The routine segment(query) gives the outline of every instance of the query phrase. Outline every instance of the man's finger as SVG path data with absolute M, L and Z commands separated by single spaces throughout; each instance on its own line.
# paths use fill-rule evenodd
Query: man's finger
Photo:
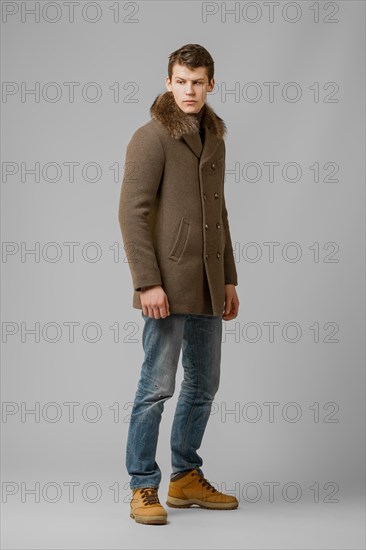
M 226 302 L 225 309 L 225 315 L 228 315 L 230 313 L 231 309 L 232 302 L 232 298 L 230 299 Z

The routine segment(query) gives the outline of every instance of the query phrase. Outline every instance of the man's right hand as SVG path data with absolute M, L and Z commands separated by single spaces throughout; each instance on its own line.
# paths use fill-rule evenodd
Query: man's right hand
M 168 298 L 161 285 L 156 285 L 154 286 L 146 287 L 142 287 L 140 293 L 140 298 L 142 306 L 142 310 L 143 314 L 156 319 L 164 318 L 169 315 L 170 315 Z

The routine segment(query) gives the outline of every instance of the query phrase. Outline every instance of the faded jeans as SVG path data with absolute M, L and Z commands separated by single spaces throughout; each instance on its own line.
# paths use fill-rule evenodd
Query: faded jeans
M 170 478 L 182 472 L 197 468 L 200 473 L 203 459 L 196 453 L 200 446 L 211 411 L 212 402 L 219 386 L 220 374 L 222 328 L 222 316 L 215 316 L 188 314 L 172 314 L 163 319 L 154 319 L 141 313 L 145 323 L 142 335 L 144 358 L 130 418 L 126 451 L 126 468 L 131 477 L 130 484 L 131 489 L 146 487 L 159 487 L 161 479 L 161 471 L 155 459 L 161 418 L 165 401 L 174 395 L 176 372 L 181 349 L 184 374 L 173 421 L 170 439 L 172 472 Z

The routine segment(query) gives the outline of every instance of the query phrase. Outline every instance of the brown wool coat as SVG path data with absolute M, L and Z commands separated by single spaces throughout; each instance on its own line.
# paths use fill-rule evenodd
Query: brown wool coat
M 205 132 L 203 148 L 199 135 L 199 122 L 179 109 L 171 92 L 165 92 L 156 97 L 150 109 L 151 120 L 136 130 L 127 146 L 124 173 L 121 190 L 118 216 L 134 289 L 133 298 L 133 307 L 141 310 L 140 291 L 142 286 L 161 285 L 167 295 L 171 313 L 222 315 L 225 298 L 225 284 L 238 284 L 224 194 L 225 148 L 224 137 L 226 133 L 225 123 L 206 102 L 203 107 L 202 122 Z

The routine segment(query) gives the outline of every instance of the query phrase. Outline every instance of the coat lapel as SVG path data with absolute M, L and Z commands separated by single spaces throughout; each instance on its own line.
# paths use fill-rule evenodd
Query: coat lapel
M 183 133 L 182 138 L 195 155 L 199 158 L 200 158 L 202 152 L 203 146 L 200 137 L 198 133 L 194 133 L 196 134 L 184 134 Z
M 200 160 L 200 164 L 207 162 L 212 155 L 214 154 L 219 143 L 219 139 L 215 135 L 210 132 L 206 131 L 205 134 L 204 144 L 202 144 L 199 134 L 184 134 L 181 139 L 186 143 L 191 150 Z
M 209 160 L 211 156 L 213 156 L 220 142 L 220 140 L 216 135 L 211 132 L 207 131 L 205 131 L 205 138 L 203 147 L 200 158 L 200 164 L 203 164 Z

